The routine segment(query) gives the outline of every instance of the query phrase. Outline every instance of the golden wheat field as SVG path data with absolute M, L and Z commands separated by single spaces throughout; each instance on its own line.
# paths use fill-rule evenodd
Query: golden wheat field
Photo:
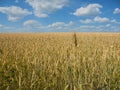
M 0 34 L 0 90 L 120 90 L 120 33 L 73 33 L 43 33 L 35 34 L 30 33 L 32 34 Z

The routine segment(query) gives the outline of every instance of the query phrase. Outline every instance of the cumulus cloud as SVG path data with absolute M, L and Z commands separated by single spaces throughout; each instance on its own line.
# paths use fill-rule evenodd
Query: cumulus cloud
M 92 16 L 96 15 L 101 14 L 100 8 L 102 8 L 102 5 L 98 4 L 89 4 L 89 5 L 85 7 L 81 7 L 76 10 L 73 14 L 73 15 L 78 16 Z
M 94 29 L 96 27 L 94 26 L 90 26 L 84 25 L 86 26 L 80 26 L 80 29 Z
M 111 24 L 107 24 L 105 25 L 83 25 L 77 28 L 76 27 L 76 31 L 87 32 L 120 32 L 120 30 L 118 26 L 112 26 Z
M 15 3 L 19 3 L 19 1 L 17 0 L 15 0 Z
M 114 19 L 112 20 L 111 21 L 111 22 L 116 24 L 120 24 L 120 22 L 115 19 Z
M 120 9 L 118 8 L 116 8 L 113 13 L 116 14 L 120 13 Z
M 55 27 L 53 28 L 58 27 L 65 26 L 65 23 L 63 22 L 56 22 L 47 26 L 50 27 L 48 28 Z
M 104 17 L 102 18 L 98 16 L 97 15 L 94 19 L 95 22 L 103 23 L 111 21 L 109 19 L 109 18 Z
M 24 22 L 23 25 L 23 26 L 31 29 L 34 28 L 40 28 L 41 26 L 41 25 L 38 21 L 34 20 L 28 20 Z
M 118 22 L 114 19 L 110 21 L 113 23 L 117 23 Z
M 69 26 L 73 25 L 73 22 L 71 20 L 70 22 L 66 24 L 67 23 L 61 22 L 56 22 L 52 24 L 48 25 L 48 27 L 52 27 L 65 26 Z
M 112 24 L 107 24 L 106 27 L 110 27 L 111 25 Z
M 16 31 L 15 27 L 5 25 L 1 24 L 0 25 L 0 33 L 5 32 L 17 32 L 17 29 Z
M 99 23 L 103 23 L 110 22 L 110 19 L 106 17 L 101 17 L 97 16 L 93 19 L 80 20 L 80 23 L 86 24 L 97 23 L 95 22 Z M 112 22 L 113 22 L 113 21 L 112 20 Z
M 31 30 L 40 31 L 61 31 L 70 30 L 70 29 L 73 25 L 74 23 L 71 21 L 67 23 L 63 22 L 56 22 L 46 25 L 45 26 L 39 23 L 38 21 L 34 20 L 28 20 L 23 23 L 24 28 Z
M 34 13 L 37 17 L 41 17 L 41 18 L 49 16 L 47 15 L 51 13 L 54 11 L 61 9 L 67 4 L 68 0 L 26 0 L 27 3 L 31 6 L 32 6 L 33 10 L 34 8 Z
M 64 29 L 62 30 L 68 29 L 72 26 L 73 26 L 74 23 L 71 21 L 68 23 L 60 22 L 56 22 L 48 25 L 47 28 L 51 30 L 59 30 Z
M 91 32 L 96 31 L 96 26 L 92 25 L 83 25 L 74 29 L 76 30 L 74 31 L 86 32 Z
M 89 24 L 89 23 L 93 23 L 94 22 L 90 19 L 85 19 L 87 20 L 80 20 L 80 23 Z
M 19 7 L 15 6 L 11 6 L 9 7 L 0 7 L 0 12 L 6 14 L 8 16 L 8 20 L 11 21 L 15 21 L 19 20 L 24 17 L 28 15 L 33 14 L 26 9 L 23 9 Z
M 5 25 L 0 24 L 0 32 L 70 32 L 74 30 L 82 32 L 100 32 L 98 31 L 107 32 L 111 32 L 109 31 L 115 32 L 113 31 L 118 32 L 120 32 L 119 25 L 115 25 L 110 23 L 102 24 L 101 24 L 93 25 L 95 24 L 91 25 L 86 25 L 74 26 L 74 23 L 71 21 L 67 23 L 63 22 L 58 22 L 52 23 L 48 25 L 44 25 L 46 26 L 40 24 L 40 23 L 34 20 L 28 20 L 23 23 L 23 27 L 19 28 Z
M 0 28 L 1 28 L 5 25 L 0 24 Z

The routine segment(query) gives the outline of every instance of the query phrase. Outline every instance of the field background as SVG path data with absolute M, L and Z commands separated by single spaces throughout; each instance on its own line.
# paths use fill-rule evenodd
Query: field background
M 76 36 L 72 33 L 42 33 L 38 34 L 34 33 L 34 34 L 30 33 L 32 34 L 0 34 L 0 90 L 55 90 L 120 90 L 120 33 L 76 33 Z M 76 42 L 78 44 L 75 46 Z

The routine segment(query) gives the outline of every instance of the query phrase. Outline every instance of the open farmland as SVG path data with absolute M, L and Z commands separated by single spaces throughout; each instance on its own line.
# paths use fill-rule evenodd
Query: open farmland
M 76 33 L 76 37 L 73 33 L 42 33 L 38 34 L 0 34 L 0 90 L 120 90 L 120 33 Z

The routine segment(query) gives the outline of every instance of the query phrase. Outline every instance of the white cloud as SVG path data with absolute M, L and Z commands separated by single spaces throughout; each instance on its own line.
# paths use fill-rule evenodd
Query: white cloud
M 111 22 L 116 24 L 120 24 L 120 22 L 114 19 L 112 20 L 111 21 Z
M 74 29 L 76 30 L 74 31 L 86 32 L 92 32 L 96 31 L 96 26 L 92 25 L 83 25 Z
M 1 28 L 5 25 L 0 24 L 0 28 Z
M 112 24 L 107 24 L 106 27 L 110 27 L 111 25 Z
M 73 25 L 73 22 L 71 21 L 68 23 L 60 22 L 56 22 L 52 24 L 48 25 L 48 27 L 52 27 L 65 26 L 69 26 Z
M 55 27 L 53 28 L 58 27 L 65 26 L 65 23 L 63 22 L 56 22 L 47 26 L 50 28 Z
M 40 23 L 35 20 L 28 20 L 23 23 L 24 28 L 31 30 L 40 31 L 61 31 L 70 30 L 74 23 L 71 21 L 67 23 L 61 22 L 56 22 L 45 26 L 40 24 Z
M 86 24 L 97 23 L 95 22 L 99 23 L 103 23 L 110 22 L 110 19 L 106 17 L 101 17 L 97 16 L 93 19 L 80 20 L 80 23 Z
M 110 21 L 113 23 L 117 23 L 118 22 L 114 19 Z
M 23 9 L 19 7 L 15 6 L 10 6 L 12 7 L 0 7 L 0 12 L 6 14 L 7 14 L 9 22 L 10 21 L 15 21 L 19 20 L 24 17 L 28 15 L 33 14 L 26 9 Z
M 0 33 L 3 32 L 17 32 L 17 29 L 16 31 L 15 27 L 5 25 L 1 24 L 0 25 Z
M 15 0 L 15 3 L 19 3 L 19 0 Z
M 89 4 L 89 5 L 85 7 L 81 7 L 76 10 L 73 14 L 73 15 L 78 16 L 92 16 L 96 15 L 101 14 L 100 8 L 102 8 L 102 5 L 98 4 Z
M 103 23 L 111 21 L 109 19 L 109 18 L 104 17 L 102 18 L 98 16 L 97 15 L 94 19 L 95 22 Z
M 75 22 L 71 21 L 66 25 L 69 26 L 73 26 L 75 24 L 73 23 Z
M 63 22 L 56 22 L 45 26 L 40 24 L 40 23 L 34 20 L 29 20 L 27 22 L 26 20 L 23 24 L 23 27 L 19 28 L 5 25 L 0 24 L 0 32 L 70 32 L 74 30 L 84 32 L 101 32 L 99 31 L 106 32 L 120 32 L 119 25 L 115 25 L 110 23 L 111 24 L 106 24 L 102 25 L 104 24 L 100 24 L 94 25 L 94 24 L 92 25 L 88 25 L 74 26 L 74 23 L 71 21 L 67 23 Z
M 91 26 L 83 25 L 85 26 L 80 26 L 80 29 L 94 29 L 95 27 L 96 26 Z
M 31 6 L 32 6 L 33 10 L 34 8 L 34 13 L 37 17 L 41 17 L 41 18 L 49 16 L 47 15 L 51 13 L 54 11 L 61 9 L 67 4 L 68 0 L 26 0 L 27 3 Z
M 50 30 L 68 30 L 72 27 L 74 23 L 71 21 L 68 23 L 60 22 L 56 22 L 48 25 L 47 28 Z
M 120 32 L 120 30 L 118 26 L 113 26 L 110 24 L 106 24 L 108 25 L 94 25 L 96 26 L 92 25 L 85 25 L 81 26 L 78 28 L 76 28 L 77 31 L 88 32 Z
M 116 14 L 120 13 L 120 9 L 118 8 L 116 8 L 113 13 Z
M 94 22 L 90 19 L 85 19 L 87 20 L 80 20 L 80 23 L 87 24 L 92 23 Z
M 34 28 L 40 28 L 41 26 L 41 25 L 38 21 L 34 20 L 28 20 L 24 22 L 23 25 L 23 26 L 31 29 Z

